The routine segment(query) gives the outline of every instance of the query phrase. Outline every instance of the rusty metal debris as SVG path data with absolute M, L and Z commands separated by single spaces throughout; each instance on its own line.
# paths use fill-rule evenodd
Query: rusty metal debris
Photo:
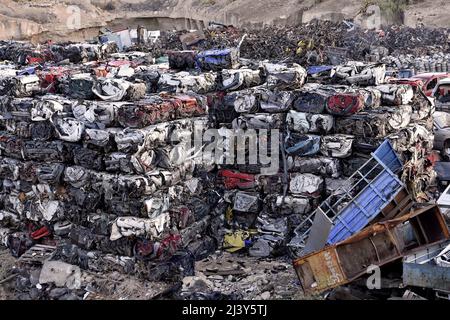
M 309 23 L 296 26 L 266 26 L 258 29 L 244 30 L 225 26 L 205 31 L 205 40 L 188 47 L 204 49 L 233 47 L 237 45 L 242 35 L 247 33 L 248 35 L 241 48 L 241 56 L 244 58 L 260 60 L 281 60 L 290 59 L 303 65 L 338 64 L 345 63 L 348 59 L 357 60 L 380 61 L 383 57 L 391 55 L 394 59 L 403 55 L 417 57 L 419 61 L 429 61 L 428 57 L 448 53 L 449 48 L 448 37 L 448 30 L 443 28 L 439 29 L 422 27 L 418 28 L 412 28 L 404 26 L 396 26 L 386 27 L 381 30 L 366 30 L 356 26 L 349 29 L 345 21 L 338 22 L 314 20 Z M 166 32 L 162 35 L 160 47 L 166 47 L 171 50 L 183 50 L 182 43 L 178 36 L 186 37 L 187 31 L 179 31 L 175 33 Z M 428 70 L 419 66 L 418 70 Z
M 404 256 L 410 253 L 448 240 L 450 236 L 448 228 L 440 211 L 437 206 L 429 206 L 412 212 L 401 217 L 377 223 L 365 229 L 359 233 L 343 241 L 319 251 L 300 258 L 294 261 L 294 266 L 305 291 L 323 291 L 349 282 L 366 273 L 368 266 L 381 266 Z M 406 236 L 408 229 L 412 231 L 413 237 Z

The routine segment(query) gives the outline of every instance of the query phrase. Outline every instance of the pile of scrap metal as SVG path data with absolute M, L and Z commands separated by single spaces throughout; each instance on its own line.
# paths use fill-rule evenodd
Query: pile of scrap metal
M 0 105 L 0 144 L 1 208 L 0 212 L 1 242 L 17 257 L 21 257 L 36 246 L 45 245 L 52 258 L 39 262 L 26 260 L 19 269 L 16 288 L 21 297 L 34 297 L 37 283 L 40 298 L 52 298 L 53 288 L 68 287 L 76 297 L 83 297 L 87 289 L 80 291 L 79 270 L 88 270 L 100 273 L 114 271 L 136 274 L 148 280 L 161 280 L 174 281 L 193 274 L 194 260 L 203 258 L 215 250 L 218 242 L 213 227 L 220 221 L 221 213 L 217 197 L 211 184 L 215 176 L 208 173 L 213 167 L 201 159 L 202 144 L 192 146 L 194 131 L 201 137 L 208 125 L 206 98 L 193 92 L 187 94 L 163 92 L 151 93 L 162 88 L 179 85 L 161 81 L 157 69 L 153 70 L 146 59 L 138 59 L 142 55 L 131 53 L 117 55 L 113 53 L 103 60 L 67 65 L 63 67 L 32 66 L 32 74 L 22 74 L 31 68 L 18 65 L 4 65 L 1 81 L 4 85 Z M 198 87 L 194 77 L 178 77 L 174 74 L 174 79 L 186 80 L 186 87 Z
M 330 64 L 340 64 L 347 59 L 377 61 L 390 54 L 396 56 L 403 54 L 411 54 L 417 56 L 424 56 L 442 52 L 449 53 L 448 29 L 442 28 L 413 28 L 402 26 L 383 27 L 382 30 L 366 30 L 349 21 L 338 22 L 314 20 L 310 22 L 293 26 L 284 26 L 272 25 L 254 29 L 239 29 L 232 26 L 214 25 L 202 31 L 188 32 L 190 31 L 163 32 L 159 41 L 150 47 L 158 50 L 179 50 L 194 49 L 205 50 L 219 48 L 236 47 L 243 34 L 248 34 L 247 40 L 243 43 L 241 53 L 244 58 L 261 60 L 282 61 L 287 59 L 303 65 Z
M 436 241 L 435 245 L 426 247 L 421 250 L 417 250 L 410 254 L 404 256 L 402 263 L 402 281 L 404 286 L 408 286 L 422 288 L 431 289 L 438 299 L 439 298 L 450 300 L 450 241 L 441 242 Z
M 320 71 L 320 77 L 310 72 L 309 82 L 304 84 L 304 80 L 285 83 L 281 79 L 300 79 L 305 70 L 297 65 L 261 63 L 262 69 L 266 74 L 266 83 L 237 91 L 227 90 L 208 95 L 210 120 L 219 130 L 219 135 L 229 144 L 226 150 L 232 152 L 242 147 L 249 156 L 245 162 L 228 164 L 225 158 L 218 173 L 218 181 L 225 190 L 225 200 L 229 205 L 226 221 L 228 229 L 223 246 L 230 251 L 248 249 L 250 255 L 264 257 L 285 254 L 287 249 L 293 256 L 301 255 L 305 246 L 305 232 L 309 232 L 314 220 L 312 216 L 322 200 L 339 201 L 332 206 L 335 211 L 347 203 L 351 197 L 376 188 L 380 195 L 378 206 L 371 210 L 380 209 L 398 197 L 403 200 L 411 196 L 402 194 L 408 192 L 415 201 L 423 202 L 434 196 L 427 188 L 434 183 L 435 173 L 427 158 L 433 147 L 432 121 L 433 103 L 419 90 L 415 92 L 407 85 L 384 85 L 384 66 L 377 64 L 369 65 L 357 62 L 347 64 Z M 272 168 L 260 158 L 251 160 L 251 139 L 247 134 L 252 131 L 267 132 L 260 145 L 268 145 L 272 162 L 279 159 L 280 167 Z M 278 130 L 280 138 L 274 138 L 275 131 L 270 130 Z M 248 147 L 240 144 L 248 138 Z M 240 69 L 241 74 L 246 75 L 246 69 Z M 369 196 L 369 202 L 374 204 L 374 198 Z M 323 219 L 316 224 L 324 226 Z
M 58 65 L 62 58 L 49 55 L 42 61 L 12 59 L 0 69 L 0 170 L 1 186 L 0 239 L 16 257 L 29 256 L 43 244 L 46 258 L 39 261 L 26 259 L 18 269 L 16 290 L 24 297 L 55 298 L 61 287 L 70 290 L 69 298 L 82 298 L 89 289 L 79 277 L 85 271 L 101 273 L 115 271 L 134 274 L 146 280 L 177 281 L 194 273 L 194 260 L 206 257 L 220 246 L 230 252 L 243 251 L 257 257 L 275 256 L 289 253 L 297 255 L 305 251 L 307 237 L 317 225 L 330 227 L 330 236 L 313 241 L 314 249 L 319 242 L 334 243 L 358 232 L 371 221 L 377 221 L 379 209 L 391 218 L 391 212 L 405 212 L 413 200 L 424 201 L 433 176 L 432 167 L 424 160 L 432 147 L 432 103 L 420 92 L 407 85 L 385 84 L 384 65 L 350 62 L 310 73 L 299 64 L 252 61 L 238 58 L 242 37 L 236 47 L 218 50 L 170 52 L 168 63 L 154 64 L 149 54 L 135 51 L 110 53 L 85 59 L 71 59 Z M 354 223 L 342 222 L 338 213 L 350 220 L 358 207 L 358 220 L 367 210 L 351 199 L 358 195 L 371 200 L 370 215 Z M 333 209 L 321 219 L 330 223 L 316 223 L 313 215 L 324 198 Z M 244 140 L 257 132 L 257 152 Z M 235 153 L 242 161 L 228 163 Z M 0 54 L 5 59 L 13 52 L 4 50 Z M 243 146 L 235 138 L 244 138 Z
M 358 280 L 366 276 L 366 282 L 362 281 L 361 285 L 369 289 L 385 289 L 382 283 L 388 273 L 385 268 L 402 262 L 399 287 L 409 287 L 414 290 L 426 288 L 434 289 L 437 296 L 448 299 L 450 294 L 449 231 L 439 207 L 435 205 L 429 205 L 424 207 L 416 207 L 407 213 L 397 212 L 394 218 L 385 218 L 365 228 L 359 232 L 336 243 L 330 244 L 324 248 L 294 260 L 294 267 L 299 278 L 304 291 L 308 293 L 320 293 Z
M 55 44 L 49 43 L 36 46 L 29 43 L 16 41 L 0 41 L 0 61 L 8 61 L 20 65 L 33 65 L 38 64 L 42 65 L 47 62 L 52 64 L 59 63 L 57 64 L 77 63 L 91 61 L 95 61 L 106 58 L 109 54 L 118 52 L 118 48 L 115 42 L 109 41 L 102 44 L 92 43 L 83 43 Z

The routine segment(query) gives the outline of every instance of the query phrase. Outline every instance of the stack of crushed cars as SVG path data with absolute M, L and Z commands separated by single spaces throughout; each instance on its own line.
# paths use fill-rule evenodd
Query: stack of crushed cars
M 115 271 L 135 274 L 150 280 L 174 281 L 187 275 L 193 275 L 194 260 L 203 258 L 216 249 L 217 240 L 210 236 L 215 220 L 220 220 L 215 211 L 218 198 L 210 184 L 209 172 L 211 165 L 202 162 L 193 146 L 194 131 L 203 132 L 208 126 L 206 97 L 193 93 L 176 93 L 180 82 L 186 80 L 188 88 L 195 88 L 196 78 L 177 76 L 160 79 L 160 72 L 149 65 L 150 58 L 145 53 L 113 53 L 101 57 L 57 64 L 59 60 L 38 64 L 26 64 L 7 62 L 1 66 L 0 159 L 1 192 L 0 231 L 1 243 L 9 248 L 13 255 L 21 258 L 16 290 L 20 298 L 56 298 L 61 291 L 52 291 L 57 285 L 75 290 L 75 297 L 82 298 L 86 291 L 81 290 L 80 269 L 100 273 Z M 42 269 L 41 277 L 35 277 L 36 270 Z M 58 272 L 44 273 L 50 269 Z
M 351 177 L 387 139 L 399 156 L 405 169 L 401 171 L 401 182 L 416 201 L 426 201 L 434 172 L 427 160 L 433 144 L 432 123 L 433 103 L 421 93 L 406 85 L 385 85 L 385 65 L 350 62 L 337 66 L 306 69 L 296 63 L 274 63 L 240 59 L 238 49 L 169 52 L 169 64 L 151 64 L 152 56 L 142 52 L 109 52 L 102 55 L 73 60 L 62 55 L 53 61 L 51 57 L 44 59 L 38 55 L 47 49 L 26 48 L 26 58 L 32 53 L 43 59 L 36 64 L 28 58 L 20 60 L 4 53 L 4 48 L 19 47 L 23 44 L 7 43 L 0 52 L 8 60 L 0 67 L 1 97 L 0 173 L 2 181 L 0 224 L 0 239 L 16 257 L 34 257 L 33 250 L 46 251 L 42 259 L 23 259 L 15 290 L 24 298 L 58 298 L 58 287 L 68 287 L 80 299 L 89 290 L 78 275 L 85 271 L 130 273 L 149 280 L 176 281 L 194 273 L 194 261 L 206 257 L 219 246 L 231 252 L 246 251 L 252 256 L 267 257 L 298 253 L 294 239 L 301 232 L 298 228 L 320 203 L 343 185 L 352 182 Z M 255 161 L 251 143 L 239 145 L 234 137 L 244 137 L 253 130 L 258 134 L 258 156 Z M 244 161 L 233 161 L 235 150 L 238 157 L 244 155 Z M 57 270 L 57 279 L 47 270 Z
M 210 120 L 225 143 L 224 161 L 219 165 L 217 190 L 223 189 L 223 195 L 228 207 L 225 217 L 226 232 L 224 236 L 223 249 L 233 252 L 246 251 L 252 256 L 264 258 L 289 254 L 294 258 L 294 266 L 305 294 L 316 294 L 350 283 L 377 267 L 415 255 L 420 256 L 432 245 L 442 249 L 447 245 L 450 235 L 443 216 L 437 206 L 424 206 L 419 204 L 433 201 L 433 188 L 435 175 L 430 157 L 433 145 L 433 123 L 434 103 L 422 92 L 407 85 L 391 85 L 385 83 L 385 65 L 378 63 L 372 64 L 350 61 L 343 65 L 311 67 L 307 70 L 295 64 L 261 62 L 259 67 L 264 76 L 264 83 L 251 86 L 258 78 L 250 63 L 236 71 L 222 70 L 222 79 L 227 79 L 230 73 L 243 79 L 240 86 L 227 87 L 223 82 L 221 91 L 208 95 Z M 227 163 L 227 158 L 234 150 L 243 152 L 247 157 L 244 162 Z M 258 156 L 255 156 L 251 130 L 257 131 Z M 408 273 L 403 279 L 405 285 L 420 286 L 417 275 L 408 284 Z M 267 161 L 267 155 L 272 162 L 279 157 L 279 166 L 272 167 Z M 429 283 L 423 287 L 435 288 Z

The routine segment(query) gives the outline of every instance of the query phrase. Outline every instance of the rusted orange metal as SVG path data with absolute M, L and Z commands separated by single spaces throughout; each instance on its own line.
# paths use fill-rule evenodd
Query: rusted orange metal
M 380 266 L 398 259 L 414 250 L 450 239 L 450 233 L 441 212 L 437 206 L 432 205 L 411 212 L 398 218 L 374 224 L 364 229 L 360 232 L 341 242 L 295 260 L 294 267 L 305 293 L 317 293 L 351 282 L 367 272 L 367 267 L 371 265 Z M 407 226 L 413 229 L 415 239 L 404 239 L 400 228 L 406 221 L 410 222 Z

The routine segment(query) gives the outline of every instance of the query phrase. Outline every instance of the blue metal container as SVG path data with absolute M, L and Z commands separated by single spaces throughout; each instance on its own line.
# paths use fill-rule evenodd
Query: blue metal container
M 347 238 L 361 230 L 371 222 L 389 202 L 391 202 L 396 195 L 402 188 L 403 184 L 396 174 L 402 169 L 402 163 L 394 151 L 390 142 L 387 140 L 371 155 L 377 162 L 376 166 L 381 166 L 381 169 L 374 178 L 370 180 L 366 186 L 359 192 L 357 196 L 352 198 L 340 212 L 336 215 L 333 228 L 331 230 L 327 240 L 327 244 L 334 244 Z M 363 180 L 367 178 L 361 174 Z

